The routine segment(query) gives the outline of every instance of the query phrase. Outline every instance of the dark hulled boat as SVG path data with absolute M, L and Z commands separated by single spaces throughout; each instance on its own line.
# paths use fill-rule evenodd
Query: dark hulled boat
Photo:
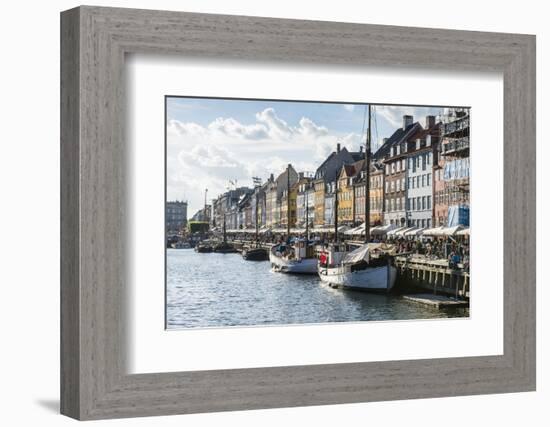
M 254 247 L 256 248 L 251 248 L 243 249 L 242 253 L 243 259 L 251 261 L 265 261 L 269 260 L 269 253 L 267 249 L 259 247 Z
M 234 253 L 238 252 L 233 245 L 230 244 L 226 242 L 220 242 L 213 247 L 213 252 L 218 253 Z

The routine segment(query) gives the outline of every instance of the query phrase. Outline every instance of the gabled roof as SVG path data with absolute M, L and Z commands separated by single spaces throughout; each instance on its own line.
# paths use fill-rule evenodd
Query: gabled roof
M 361 152 L 349 152 L 345 146 L 336 152 L 332 152 L 318 168 L 315 173 L 315 179 L 322 179 L 326 182 L 334 181 L 339 175 L 342 166 L 346 164 L 351 164 L 361 159 L 365 155 Z
M 417 150 L 416 147 L 416 140 L 418 139 L 425 140 L 428 135 L 436 136 L 436 133 L 440 124 L 436 123 L 435 125 L 429 128 L 422 128 L 422 127 L 413 133 L 408 137 L 407 141 L 409 145 L 407 151 L 410 152 L 419 151 L 429 149 L 434 146 L 428 147 L 424 146 Z
M 399 127 L 383 144 L 374 154 L 373 157 L 376 160 L 381 160 L 384 158 L 389 156 L 392 147 L 402 142 L 406 141 L 411 134 L 419 129 L 423 129 L 419 122 L 415 122 L 404 129 Z
M 351 177 L 355 175 L 356 171 L 356 168 L 351 164 L 344 164 L 341 169 L 340 176 L 342 176 L 342 173 L 345 173 L 347 177 Z

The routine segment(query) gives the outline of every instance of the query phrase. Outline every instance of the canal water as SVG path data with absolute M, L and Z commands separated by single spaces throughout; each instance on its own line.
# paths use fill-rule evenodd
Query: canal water
M 421 319 L 453 317 L 464 317 L 469 315 L 469 309 L 437 310 L 404 300 L 398 295 L 381 295 L 349 290 L 333 289 L 323 283 L 314 275 L 297 276 L 271 272 L 269 262 L 245 261 L 240 254 L 198 253 L 191 249 L 167 249 L 167 308 L 166 317 L 168 329 L 237 326 L 301 324 L 313 323 Z

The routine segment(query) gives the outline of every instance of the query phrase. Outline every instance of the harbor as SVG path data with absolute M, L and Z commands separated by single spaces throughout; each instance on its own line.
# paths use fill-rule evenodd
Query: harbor
M 167 249 L 167 304 L 166 309 L 167 329 L 188 328 L 203 328 L 237 326 L 261 326 L 295 324 L 319 324 L 331 322 L 346 322 L 452 318 L 469 316 L 469 309 L 462 307 L 432 307 L 405 300 L 399 291 L 381 294 L 358 291 L 334 289 L 322 283 L 316 275 L 287 275 L 273 272 L 268 261 L 259 262 L 245 261 L 240 253 L 199 253 L 191 249 Z
M 252 176 L 252 187 L 239 186 L 236 179 L 229 179 L 226 191 L 208 199 L 208 188 L 204 189 L 204 202 L 184 228 L 178 225 L 186 215 L 187 203 L 175 201 L 167 203 L 167 326 L 175 328 L 317 323 L 347 321 L 423 319 L 447 317 L 468 317 L 470 292 L 469 255 L 469 109 L 449 108 L 442 116 L 427 115 L 423 124 L 404 114 L 401 126 L 372 151 L 372 130 L 376 125 L 376 106 L 364 104 L 363 127 L 367 131 L 358 151 L 350 151 L 339 143 L 314 172 L 300 171 L 291 163 L 266 178 Z

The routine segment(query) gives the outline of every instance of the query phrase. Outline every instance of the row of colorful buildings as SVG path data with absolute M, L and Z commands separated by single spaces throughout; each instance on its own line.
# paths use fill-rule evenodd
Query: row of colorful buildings
M 448 226 L 460 224 L 469 225 L 469 109 L 448 109 L 437 120 L 435 116 L 427 116 L 423 123 L 415 122 L 412 116 L 403 116 L 402 126 L 394 131 L 370 157 L 370 224 L 374 226 L 392 224 L 400 226 L 432 227 L 441 225 Z M 276 178 L 273 174 L 263 183 L 258 183 L 254 188 L 242 187 L 232 189 L 218 196 L 199 214 L 209 220 L 211 227 L 222 227 L 224 222 L 227 229 L 256 229 L 256 217 L 259 228 L 268 229 L 303 228 L 308 225 L 311 230 L 327 228 L 334 225 L 336 217 L 339 225 L 355 226 L 364 223 L 367 167 L 363 148 L 353 153 L 337 143 L 336 150 L 329 155 L 313 174 L 298 171 L 290 164 Z

